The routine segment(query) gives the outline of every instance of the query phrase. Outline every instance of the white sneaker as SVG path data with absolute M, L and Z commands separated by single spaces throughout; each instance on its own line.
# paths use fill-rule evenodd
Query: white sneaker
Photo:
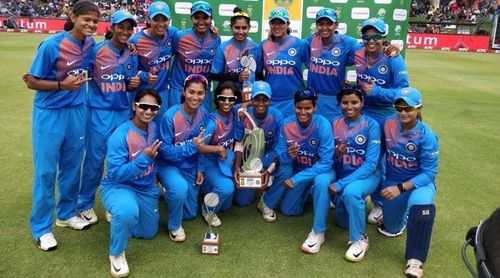
M 216 227 L 218 227 L 222 225 L 222 223 L 219 217 L 214 213 L 213 212 L 212 217 L 211 226 Z M 209 214 L 203 210 L 202 209 L 202 214 L 203 218 L 208 225 L 209 222 Z
M 129 272 L 129 268 L 126 259 L 125 252 L 122 252 L 120 255 L 116 256 L 109 256 L 110 261 L 111 265 L 110 270 L 111 268 L 111 273 L 113 277 L 124 277 L 128 276 Z
M 379 223 L 383 220 L 383 212 L 381 207 L 377 205 L 374 204 L 372 209 L 367 219 L 368 223 L 372 224 L 376 224 L 375 225 Z
M 382 221 L 377 228 L 378 232 L 387 237 L 396 237 L 402 235 L 406 227 L 406 225 L 404 226 L 403 227 L 401 230 L 394 233 L 390 232 L 386 230 L 384 225 Z
M 177 230 L 171 231 L 169 231 L 169 237 L 172 241 L 177 242 L 183 242 L 187 239 L 186 238 L 185 232 L 182 226 L 180 226 Z
M 51 251 L 56 249 L 57 247 L 57 242 L 53 234 L 53 233 L 50 232 L 43 235 L 39 238 L 37 240 L 37 244 L 40 249 L 46 251 Z
M 74 216 L 66 220 L 61 220 L 57 219 L 56 222 L 56 226 L 61 227 L 69 227 L 76 230 L 81 230 L 86 229 L 90 227 L 90 222 L 78 216 Z
M 301 250 L 306 253 L 315 254 L 313 253 L 318 253 L 322 244 L 324 243 L 325 239 L 324 233 L 315 233 L 315 232 L 311 230 L 311 231 L 308 235 L 307 239 L 304 242 L 301 247 Z
M 267 207 L 263 200 L 262 196 L 258 205 L 258 209 L 261 211 L 263 219 L 267 222 L 271 223 L 276 221 L 276 215 L 274 210 Z
M 110 223 L 112 219 L 112 216 L 107 210 L 106 213 L 105 217 L 107 222 Z
M 353 242 L 350 242 L 351 244 L 348 250 L 347 250 L 345 254 L 345 258 L 350 261 L 357 262 L 362 261 L 366 253 L 369 249 L 369 241 L 367 236 L 366 235 L 362 235 L 359 239 Z
M 419 278 L 423 277 L 423 272 L 422 263 L 420 260 L 414 259 L 409 259 L 407 262 L 405 272 L 406 277 L 415 278 Z
M 82 212 L 80 212 L 80 217 L 86 220 L 91 224 L 94 224 L 98 222 L 98 218 L 93 208 L 91 208 Z

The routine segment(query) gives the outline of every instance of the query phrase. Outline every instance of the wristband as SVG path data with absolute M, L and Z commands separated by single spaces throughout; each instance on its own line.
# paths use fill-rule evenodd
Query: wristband
M 404 187 L 402 183 L 398 183 L 397 186 L 401 194 L 402 193 L 403 193 L 407 191 Z
M 63 89 L 61 87 L 61 82 L 59 81 L 57 82 L 58 86 L 58 90 L 59 90 Z
M 276 167 L 276 163 L 274 162 L 272 163 L 271 163 L 269 167 L 268 166 L 267 171 L 271 174 L 272 174 Z

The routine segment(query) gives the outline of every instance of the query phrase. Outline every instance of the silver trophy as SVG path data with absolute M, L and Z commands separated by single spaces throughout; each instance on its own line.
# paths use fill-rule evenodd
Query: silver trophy
M 263 164 L 261 158 L 264 153 L 265 147 L 265 138 L 264 131 L 258 127 L 249 113 L 245 109 L 244 113 L 251 123 L 253 129 L 245 129 L 245 138 L 243 142 L 243 163 L 239 179 L 239 184 L 240 188 L 263 188 L 262 177 Z
M 219 235 L 213 232 L 212 227 L 212 223 L 214 216 L 215 212 L 215 208 L 219 202 L 219 196 L 215 193 L 207 193 L 204 198 L 203 208 L 206 212 L 208 220 L 209 230 L 204 236 L 201 243 L 201 248 L 202 254 L 215 255 L 219 255 L 220 240 Z

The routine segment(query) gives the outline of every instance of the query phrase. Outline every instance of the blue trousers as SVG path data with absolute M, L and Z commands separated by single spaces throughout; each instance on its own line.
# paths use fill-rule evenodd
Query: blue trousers
M 139 238 L 143 238 L 148 239 L 152 238 L 157 234 L 159 225 L 159 198 L 160 194 L 155 185 L 150 190 L 146 191 L 135 190 L 126 186 L 104 186 L 101 190 L 103 204 L 106 209 L 112 216 L 110 227 L 110 246 L 109 251 L 111 256 L 117 256 L 127 249 L 129 241 L 132 236 Z
M 283 114 L 284 118 L 289 117 L 287 116 L 294 115 L 295 113 L 295 109 L 294 102 L 293 98 L 288 100 L 278 101 L 272 100 L 271 105 L 275 107 L 277 109 Z
M 352 241 L 358 240 L 365 232 L 366 221 L 365 198 L 373 192 L 374 192 L 381 180 L 381 173 L 377 173 L 365 179 L 355 181 L 345 186 L 343 190 L 336 194 L 336 220 L 339 226 L 345 229 L 349 229 L 349 240 Z
M 107 151 L 107 140 L 115 129 L 120 125 L 128 120 L 129 114 L 129 110 L 108 110 L 93 108 L 89 107 L 87 124 L 85 154 L 82 173 L 82 177 L 78 199 L 78 211 L 84 211 L 93 207 L 95 203 L 95 194 L 100 184 L 103 173 L 105 159 Z
M 233 178 L 222 173 L 219 166 L 218 161 L 210 159 L 206 159 L 205 162 L 207 171 L 204 173 L 205 177 L 205 181 L 202 192 L 205 194 L 212 192 L 217 194 L 219 198 L 219 202 L 214 211 L 216 212 L 221 211 L 226 211 L 231 207 L 233 195 L 235 188 Z
M 414 205 L 429 205 L 434 203 L 434 200 L 436 191 L 435 184 L 429 184 L 429 185 L 417 188 L 403 193 L 394 199 L 392 200 L 383 199 L 383 221 L 385 229 L 390 232 L 395 233 L 401 230 L 406 225 L 409 209 Z M 397 182 L 387 181 L 384 184 L 384 188 L 393 185 L 397 184 Z
M 170 89 L 168 104 L 170 108 L 172 106 L 181 103 L 181 98 L 183 90 L 177 90 L 173 88 Z M 204 108 L 208 111 L 212 111 L 212 107 L 213 103 L 212 98 L 212 92 L 211 90 L 207 90 L 205 97 L 205 98 L 202 104 Z
M 85 108 L 83 104 L 75 107 L 67 107 L 56 110 L 33 108 L 32 133 L 34 167 L 33 202 L 30 224 L 32 236 L 36 239 L 52 230 L 54 208 L 56 207 L 57 219 L 66 220 L 76 215 L 81 163 L 84 155 L 85 139 Z M 58 186 L 59 198 L 56 206 L 54 197 L 56 178 Z
M 197 216 L 198 206 L 198 202 L 199 186 L 195 184 L 195 171 L 190 169 L 191 170 L 180 169 L 174 166 L 160 165 L 158 173 L 162 184 L 166 190 L 165 195 L 168 211 L 168 230 L 176 230 L 181 226 L 182 220 L 187 220 L 195 218 Z
M 338 117 L 343 116 L 343 114 L 338 104 L 336 96 L 325 95 L 319 94 L 318 97 L 317 106 L 318 108 L 317 113 L 323 116 L 331 123 L 334 119 Z

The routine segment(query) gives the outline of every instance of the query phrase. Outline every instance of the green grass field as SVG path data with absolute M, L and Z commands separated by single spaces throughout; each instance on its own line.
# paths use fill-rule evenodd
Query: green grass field
M 477 224 L 500 205 L 500 153 L 498 149 L 500 142 L 500 92 L 499 73 L 500 55 L 414 50 L 407 50 L 407 62 L 412 85 L 420 89 L 424 97 L 423 119 L 432 126 L 440 138 L 441 154 L 436 204 L 437 214 L 428 261 L 425 265 L 426 277 L 469 277 L 460 257 L 460 248 L 469 227 Z M 166 232 L 166 211 L 163 203 L 159 234 L 152 240 L 131 240 L 127 256 L 132 276 L 139 277 L 177 276 L 181 277 L 222 276 L 263 277 L 401 277 L 404 264 L 405 236 L 391 239 L 379 235 L 374 226 L 367 225 L 371 248 L 363 262 L 350 264 L 343 258 L 348 238 L 347 232 L 335 226 L 330 215 L 326 242 L 318 255 L 306 255 L 298 249 L 311 227 L 313 210 L 309 205 L 304 216 L 288 218 L 279 214 L 277 222 L 270 224 L 264 222 L 255 207 L 235 208 L 220 215 L 224 224 L 215 230 L 222 236 L 221 256 L 204 256 L 200 254 L 199 241 L 207 228 L 201 218 L 183 223 L 188 239 L 184 244 L 177 244 L 170 241 Z M 102 221 L 87 231 L 75 231 L 65 228 L 53 228 L 60 247 L 54 252 L 40 252 L 31 236 L 28 225 L 32 196 L 31 112 L 34 93 L 22 83 L 21 76 L 29 68 L 37 46 L 44 36 L 38 35 L 0 33 L 1 88 L 0 99 L 1 114 L 0 159 L 0 226 L 0 277 L 110 277 L 108 256 L 109 226 L 103 219 L 104 213 L 99 199 L 97 209 Z

